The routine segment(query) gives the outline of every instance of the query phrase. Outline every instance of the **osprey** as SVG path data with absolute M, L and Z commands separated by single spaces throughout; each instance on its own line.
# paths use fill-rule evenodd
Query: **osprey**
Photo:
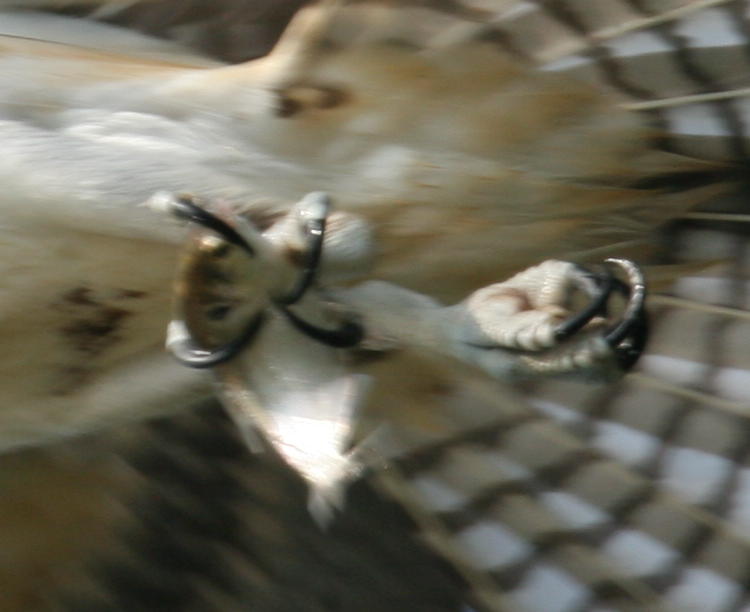
M 2 2 L 0 64 L 2 259 L 4 281 L 0 429 L 3 528 L 8 536 L 1 609 L 171 609 L 406 610 L 739 609 L 748 602 L 747 415 L 745 181 L 748 44 L 745 2 L 714 1 L 323 1 L 300 8 L 292 3 L 143 1 L 137 2 Z M 405 539 L 407 520 L 383 510 L 385 497 L 399 503 L 427 544 Z M 303 490 L 286 464 L 299 473 L 311 492 L 310 510 L 330 528 L 321 532 L 306 512 Z M 353 516 L 379 526 L 366 547 L 355 545 L 372 527 L 341 528 Z M 217 392 L 240 433 L 205 403 Z M 166 345 L 184 363 L 213 369 L 215 381 L 180 365 L 162 348 Z M 649 352 L 626 378 L 649 335 L 645 309 L 654 313 Z M 424 578 L 397 569 L 411 558 L 426 567 Z M 379 589 L 355 579 L 361 572 L 388 577 Z M 295 14 L 269 53 L 260 48 Z M 643 270 L 653 291 L 645 305 Z M 341 586 L 324 576 L 350 575 Z

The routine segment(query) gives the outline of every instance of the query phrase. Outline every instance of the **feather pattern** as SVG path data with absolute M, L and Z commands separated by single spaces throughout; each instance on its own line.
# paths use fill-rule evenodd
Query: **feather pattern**
M 740 168 L 747 158 L 748 1 L 740 0 L 481 0 L 330 3 L 300 13 L 269 57 L 245 63 L 265 52 L 298 3 L 184 2 L 145 0 L 133 2 L 2 2 L 0 51 L 3 207 L 4 346 L 0 432 L 9 496 L 0 503 L 4 534 L 20 534 L 0 570 L 7 610 L 139 610 L 157 600 L 161 609 L 232 610 L 254 605 L 259 610 L 537 610 L 740 610 L 749 605 L 748 351 L 747 222 Z M 305 519 L 302 486 L 271 453 L 249 456 L 215 408 L 198 408 L 145 425 L 127 422 L 178 410 L 207 392 L 207 383 L 164 363 L 159 351 L 179 230 L 135 206 L 164 188 L 223 200 L 263 218 L 281 214 L 304 192 L 326 188 L 342 208 L 361 215 L 375 227 L 380 248 L 375 275 L 448 300 L 549 257 L 586 261 L 617 252 L 650 260 L 665 292 L 654 297 L 655 331 L 650 350 L 637 371 L 614 387 L 601 388 L 554 381 L 507 390 L 471 372 L 408 352 L 370 365 L 377 382 L 361 418 L 363 436 L 382 421 L 390 427 L 370 442 L 371 468 L 326 535 Z M 417 542 L 412 524 L 382 498 L 395 499 L 411 517 L 429 548 Z M 31 533 L 49 533 L 32 556 Z M 62 481 L 67 499 L 47 504 Z M 237 28 L 217 46 L 215 32 L 227 32 Z M 260 30 L 259 44 L 242 40 Z

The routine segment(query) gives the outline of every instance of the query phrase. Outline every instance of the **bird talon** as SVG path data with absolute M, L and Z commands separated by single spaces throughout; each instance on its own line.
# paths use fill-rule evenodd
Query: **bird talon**
M 265 315 L 261 312 L 256 315 L 239 335 L 223 345 L 210 349 L 199 346 L 190 333 L 184 321 L 179 319 L 171 321 L 168 327 L 166 347 L 181 364 L 196 369 L 205 369 L 215 367 L 232 359 L 244 349 L 258 334 L 265 320 Z
M 303 230 L 307 241 L 302 269 L 294 288 L 284 296 L 277 298 L 276 302 L 281 305 L 288 306 L 298 302 L 305 294 L 314 281 L 320 266 L 328 216 L 330 209 L 330 198 L 324 192 L 314 192 L 306 195 L 298 205 L 300 214 L 303 221 Z
M 616 288 L 627 297 L 628 301 L 620 321 L 608 329 L 603 337 L 623 371 L 629 370 L 636 362 L 644 350 L 648 337 L 649 328 L 647 314 L 645 309 L 646 283 L 641 270 L 633 262 L 623 259 L 610 258 L 604 263 L 618 265 L 627 274 L 627 283 L 618 280 L 615 284 Z
M 576 280 L 579 288 L 589 294 L 592 298 L 586 307 L 559 325 L 554 332 L 555 341 L 561 342 L 570 339 L 579 331 L 588 325 L 595 317 L 606 317 L 611 296 L 617 292 L 628 299 L 622 318 L 606 330 L 602 336 L 624 371 L 633 366 L 642 352 L 648 336 L 648 328 L 645 310 L 646 285 L 642 272 L 633 262 L 623 259 L 610 258 L 606 260 L 603 270 L 598 274 L 578 266 L 579 275 Z M 617 266 L 627 274 L 627 282 L 617 279 L 612 272 L 612 266 Z
M 611 271 L 605 267 L 602 274 L 597 275 L 583 267 L 577 266 L 579 274 L 576 278 L 579 288 L 590 295 L 592 299 L 586 307 L 557 326 L 554 332 L 554 337 L 557 342 L 562 342 L 569 339 L 586 326 L 595 318 L 606 312 L 607 303 L 615 286 L 615 279 Z
M 591 379 L 610 379 L 612 375 L 612 359 L 619 375 L 632 368 L 642 354 L 648 338 L 648 321 L 645 308 L 646 284 L 642 273 L 636 264 L 628 260 L 611 258 L 606 260 L 603 272 L 595 273 L 582 268 L 578 268 L 577 287 L 592 297 L 589 304 L 582 310 L 559 325 L 555 330 L 554 337 L 558 346 L 552 348 L 549 354 L 533 355 L 523 355 L 520 360 L 527 374 L 562 375 L 577 373 Z M 609 325 L 599 336 L 599 341 L 578 343 L 567 347 L 561 345 L 566 341 L 572 340 L 576 334 L 598 317 L 607 318 L 611 296 L 620 294 L 627 300 L 622 314 L 618 321 Z M 617 267 L 624 272 L 626 280 L 620 280 L 614 276 L 612 267 Z
M 330 204 L 329 196 L 319 191 L 304 197 L 297 206 L 306 242 L 301 269 L 291 290 L 280 296 L 269 296 L 269 302 L 299 331 L 317 342 L 338 348 L 355 346 L 364 337 L 364 330 L 358 323 L 351 321 L 344 322 L 340 328 L 329 330 L 309 322 L 292 312 L 289 307 L 299 302 L 314 284 L 320 265 Z M 252 318 L 236 337 L 216 348 L 206 348 L 193 337 L 186 322 L 180 318 L 174 319 L 168 327 L 167 347 L 182 364 L 195 368 L 209 368 L 231 360 L 248 346 L 259 333 L 266 319 L 262 310 Z M 169 197 L 167 210 L 176 217 L 199 225 L 216 233 L 229 243 L 242 249 L 251 258 L 259 257 L 258 252 L 243 234 L 218 216 L 208 211 L 189 196 Z

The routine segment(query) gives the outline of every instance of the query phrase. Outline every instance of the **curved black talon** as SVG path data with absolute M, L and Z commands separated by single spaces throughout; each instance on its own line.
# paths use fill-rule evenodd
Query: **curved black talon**
M 189 198 L 185 196 L 181 196 L 176 198 L 172 204 L 172 212 L 177 216 L 183 219 L 197 224 L 212 230 L 223 237 L 227 241 L 245 250 L 251 257 L 255 257 L 255 250 L 238 232 L 227 223 L 218 217 L 198 205 Z
M 261 312 L 255 316 L 238 337 L 218 347 L 211 349 L 202 348 L 196 344 L 183 321 L 171 321 L 170 326 L 170 335 L 177 334 L 178 338 L 168 341 L 167 348 L 179 362 L 191 368 L 202 369 L 214 367 L 235 357 L 253 340 L 261 328 L 266 316 Z
M 319 327 L 310 323 L 299 317 L 288 309 L 279 305 L 279 309 L 296 329 L 311 338 L 321 343 L 334 348 L 350 348 L 360 343 L 364 336 L 364 329 L 357 323 L 350 321 L 344 323 L 340 328 L 331 330 Z
M 299 301 L 314 282 L 319 268 L 325 236 L 327 215 L 330 204 L 325 195 L 324 212 L 322 217 L 309 219 L 305 228 L 307 236 L 307 243 L 306 255 L 302 270 L 293 289 L 283 297 L 274 300 L 275 305 L 298 331 L 321 343 L 334 348 L 349 348 L 359 344 L 364 336 L 364 330 L 359 324 L 352 322 L 346 322 L 340 328 L 331 330 L 319 327 L 306 321 L 287 308 Z
M 623 340 L 629 333 L 629 328 L 632 323 L 645 313 L 646 284 L 641 270 L 634 263 L 628 260 L 610 258 L 604 263 L 613 263 L 625 270 L 628 275 L 628 284 L 621 284 L 625 289 L 628 301 L 620 322 L 616 325 L 605 335 L 605 339 L 611 344 L 617 344 Z
M 615 358 L 620 367 L 624 371 L 630 370 L 633 367 L 644 351 L 649 335 L 649 321 L 644 312 L 639 317 L 632 321 L 629 329 L 630 335 L 625 337 L 620 343 L 616 345 L 610 344 Z
M 606 267 L 602 276 L 597 276 L 582 267 L 581 271 L 588 276 L 588 278 L 597 284 L 597 289 L 588 305 L 582 310 L 566 320 L 558 326 L 554 333 L 555 340 L 559 342 L 569 339 L 584 327 L 595 317 L 606 312 L 607 303 L 616 284 L 616 280 L 611 271 Z
M 301 272 L 293 289 L 284 296 L 276 300 L 277 304 L 292 305 L 301 299 L 314 281 L 319 268 L 325 235 L 328 210 L 331 205 L 326 198 L 324 217 L 310 219 L 306 225 L 307 243 L 306 255 Z
M 617 265 L 625 271 L 627 276 L 627 283 L 619 283 L 618 289 L 629 298 L 620 321 L 605 332 L 603 338 L 611 348 L 620 366 L 624 370 L 630 369 L 642 354 L 649 336 L 649 324 L 645 306 L 645 301 L 647 292 L 645 279 L 642 272 L 638 266 L 629 260 L 610 258 L 604 262 Z
M 359 344 L 365 334 L 363 328 L 355 322 L 346 322 L 340 328 L 331 330 L 319 327 L 302 319 L 287 308 L 301 300 L 314 282 L 320 266 L 325 235 L 328 210 L 330 206 L 327 196 L 323 196 L 323 214 L 319 217 L 308 219 L 305 227 L 307 246 L 301 271 L 293 288 L 285 295 L 272 301 L 275 306 L 297 330 L 314 340 L 335 348 L 348 348 Z M 265 319 L 264 313 L 259 313 L 250 322 L 240 336 L 223 345 L 209 350 L 197 345 L 183 321 L 172 321 L 169 334 L 176 337 L 169 340 L 168 348 L 181 363 L 193 368 L 210 368 L 234 358 L 252 341 L 259 331 Z M 212 230 L 229 242 L 245 250 L 251 257 L 255 256 L 255 250 L 240 233 L 223 220 L 198 205 L 188 197 L 177 197 L 172 204 L 172 211 L 176 216 Z

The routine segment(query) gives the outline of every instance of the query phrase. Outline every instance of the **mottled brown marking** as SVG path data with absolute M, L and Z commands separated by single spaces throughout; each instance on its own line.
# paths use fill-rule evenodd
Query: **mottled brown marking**
M 338 88 L 327 86 L 314 86 L 298 85 L 278 93 L 278 104 L 276 110 L 276 115 L 282 118 L 289 118 L 305 110 L 316 109 L 329 110 L 342 105 L 349 100 L 349 95 L 345 92 Z
M 242 274 L 239 270 L 247 263 L 248 257 L 244 251 L 212 235 L 206 236 L 197 235 L 188 245 L 181 260 L 175 287 L 179 315 L 184 319 L 193 338 L 202 346 L 211 346 L 224 341 L 227 331 L 223 326 L 216 324 L 225 320 L 232 315 L 237 304 L 243 301 L 237 297 L 237 284 Z
M 281 95 L 278 99 L 276 107 L 274 111 L 275 116 L 282 118 L 290 118 L 297 114 L 301 109 L 301 104 L 297 101 Z
M 348 102 L 350 97 L 347 92 L 337 88 L 325 87 L 320 90 L 322 94 L 318 107 L 322 109 L 331 109 L 342 105 Z
M 138 299 L 143 298 L 147 296 L 147 292 L 141 290 L 125 289 L 119 289 L 115 295 L 115 299 Z
M 101 306 L 85 317 L 75 319 L 64 326 L 61 331 L 63 335 L 72 345 L 74 349 L 90 356 L 98 355 L 116 342 L 119 338 L 116 333 L 124 319 L 133 313 L 121 308 L 109 306 Z
M 286 246 L 281 252 L 284 259 L 285 259 L 293 265 L 298 267 L 304 265 L 306 251 L 290 246 Z
M 69 304 L 88 306 L 96 305 L 96 301 L 92 298 L 92 290 L 87 287 L 77 287 L 67 292 L 63 295 L 62 301 Z
M 98 356 L 122 339 L 119 333 L 123 320 L 134 313 L 130 310 L 109 304 L 107 301 L 139 299 L 146 296 L 146 292 L 125 288 L 112 288 L 97 292 L 90 287 L 82 285 L 64 292 L 59 299 L 52 303 L 51 307 L 64 315 L 64 319 L 58 328 L 58 332 L 63 340 L 69 352 L 68 357 L 59 366 L 49 391 L 56 395 L 64 395 L 73 392 L 88 381 L 96 369 L 92 365 L 92 358 Z M 106 299 L 100 296 L 106 294 Z
M 202 286 L 206 288 L 207 292 L 216 292 L 220 295 L 222 295 L 227 285 L 233 285 L 234 279 L 228 270 L 212 261 L 204 261 L 203 265 L 198 268 L 198 272 L 201 274 Z

